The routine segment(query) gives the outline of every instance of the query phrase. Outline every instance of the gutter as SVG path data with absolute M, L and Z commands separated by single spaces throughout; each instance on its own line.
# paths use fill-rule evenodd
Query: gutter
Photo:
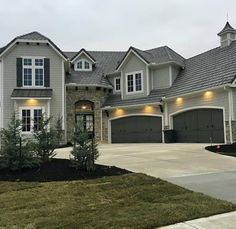
M 105 86 L 97 84 L 82 84 L 72 83 L 68 83 L 64 85 L 67 86 L 71 86 L 72 88 L 72 86 L 87 87 L 98 87 L 112 89 L 114 88 L 111 86 Z
M 162 97 L 163 102 L 164 101 L 167 101 L 172 100 L 178 97 L 182 97 L 190 95 L 192 95 L 207 91 L 208 90 L 214 90 L 222 88 L 226 89 L 228 87 L 232 87 L 231 84 L 227 84 L 223 85 L 210 88 L 208 88 L 192 92 L 181 94 L 169 97 Z
M 103 110 L 110 110 L 120 108 L 135 107 L 137 107 L 149 105 L 162 105 L 162 102 L 153 102 L 151 103 L 144 103 L 140 104 L 128 105 L 114 106 L 115 107 L 110 106 L 106 106 L 101 108 Z

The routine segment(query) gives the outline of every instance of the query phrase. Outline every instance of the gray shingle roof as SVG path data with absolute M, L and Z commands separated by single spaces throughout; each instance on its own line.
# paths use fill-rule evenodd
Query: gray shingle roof
M 71 73 L 66 76 L 66 83 L 74 83 L 82 85 L 87 85 L 85 86 L 91 85 L 105 87 L 111 87 L 110 83 L 108 81 L 105 76 L 107 74 L 114 72 L 118 62 L 125 54 L 125 52 L 100 51 L 87 51 L 89 55 L 95 59 L 96 63 L 94 67 L 93 66 L 93 71 L 89 72 L 75 71 L 71 68 Z M 76 52 L 65 52 L 66 55 L 71 59 L 78 53 Z
M 21 35 L 17 37 L 16 38 L 16 39 L 29 40 L 49 40 L 48 38 L 36 31 L 28 33 L 27 34 Z
M 210 50 L 201 54 L 185 60 L 185 68 L 181 70 L 179 74 L 171 87 L 166 89 L 152 91 L 148 97 L 144 98 L 133 99 L 127 100 L 121 100 L 121 97 L 118 95 L 113 95 L 108 97 L 103 106 L 112 106 L 112 107 L 128 105 L 135 105 L 154 102 L 159 102 L 162 96 L 169 97 L 181 95 L 186 93 L 195 92 L 201 90 L 206 90 L 210 88 L 231 84 L 236 77 L 236 41 L 233 41 L 230 46 L 222 48 L 220 47 Z
M 230 25 L 228 21 L 227 21 L 226 25 L 224 27 L 218 34 L 220 36 L 224 34 L 229 32 L 234 33 L 236 33 L 236 30 Z
M 235 79 L 236 73 L 236 41 L 233 41 L 230 46 L 222 48 L 220 47 L 210 50 L 194 57 L 190 58 L 185 61 L 185 69 L 181 71 L 171 87 L 167 92 L 166 96 L 173 96 L 191 92 L 206 89 L 223 85 L 230 84 Z
M 18 97 L 35 98 L 48 98 L 52 97 L 52 91 L 53 93 L 52 89 L 14 89 L 12 93 L 11 97 Z
M 43 41 L 47 41 L 62 55 L 65 59 L 69 58 L 59 49 L 59 47 L 54 44 L 51 40 L 38 32 L 34 31 L 36 32 L 30 32 L 30 33 L 18 36 L 15 38 L 4 47 L 2 48 L 0 48 L 0 54 L 6 49 L 13 43 L 17 40 L 19 39 L 22 40 L 27 40 L 25 41 L 32 40 Z
M 121 97 L 121 95 L 110 95 L 107 99 L 103 105 L 103 107 L 109 106 L 114 107 L 134 105 L 143 104 L 148 104 L 153 103 L 160 102 L 162 97 L 167 93 L 165 92 L 169 89 L 157 89 L 159 90 L 155 90 L 151 91 L 150 95 L 146 97 L 141 98 L 129 99 L 122 100 Z
M 123 59 L 120 62 L 117 66 L 116 69 L 118 69 L 121 64 L 123 60 L 128 54 L 130 50 L 132 50 L 138 54 L 141 57 L 149 64 L 151 63 L 158 64 L 163 64 L 167 62 L 173 62 L 177 64 L 177 65 L 184 66 L 184 61 L 185 59 L 180 55 L 167 46 L 162 46 L 164 47 L 160 47 L 148 50 L 143 51 L 134 47 L 130 47 Z

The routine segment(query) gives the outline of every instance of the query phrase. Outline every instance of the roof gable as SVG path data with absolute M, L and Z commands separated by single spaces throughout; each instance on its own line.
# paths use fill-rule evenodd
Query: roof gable
M 147 56 L 146 55 L 146 54 L 144 55 L 144 51 L 142 51 L 131 46 L 128 51 L 127 51 L 125 55 L 116 68 L 116 71 L 119 71 L 124 64 L 126 60 L 127 60 L 131 53 L 132 53 L 136 56 L 143 62 L 146 64 L 147 64 L 151 63 L 147 60 L 146 61 Z M 143 56 L 146 56 L 146 57 L 145 57 Z
M 72 63 L 76 61 L 74 60 L 77 60 L 79 57 L 80 56 L 83 54 L 93 63 L 96 63 L 96 60 L 83 48 L 73 57 L 72 57 L 71 61 Z
M 28 42 L 41 43 L 45 43 L 49 44 L 52 49 L 57 52 L 57 54 L 61 56 L 64 60 L 67 60 L 68 58 L 59 48 L 59 47 L 54 44 L 51 40 L 38 32 L 32 32 L 30 33 L 18 36 L 15 38 L 4 47 L 5 48 L 0 49 L 0 57 L 3 55 L 12 47 L 18 42 Z

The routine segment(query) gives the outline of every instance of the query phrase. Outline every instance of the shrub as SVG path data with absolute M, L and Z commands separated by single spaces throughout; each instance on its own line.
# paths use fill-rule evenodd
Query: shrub
M 58 118 L 55 125 L 49 127 L 52 117 L 48 117 L 50 118 L 42 118 L 39 122 L 39 126 L 38 130 L 35 129 L 33 133 L 35 142 L 34 140 L 33 147 L 35 152 L 42 162 L 44 162 L 48 161 L 56 155 L 54 151 L 59 145 L 61 141 L 62 135 L 62 124 L 61 126 L 62 119 Z
M 3 168 L 7 168 L 11 170 L 20 170 L 24 168 L 31 168 L 39 165 L 39 161 L 32 150 L 32 145 L 30 140 L 22 137 L 21 134 L 21 121 L 17 119 L 15 113 L 12 116 L 7 128 L 5 130 L 5 128 L 1 130 L 1 139 L 0 162 L 0 167 Z
M 74 139 L 73 151 L 72 149 L 71 153 L 73 156 L 71 160 L 72 162 L 72 166 L 78 169 L 89 171 L 91 171 L 95 170 L 95 162 L 99 156 L 99 153 L 97 148 L 97 144 L 94 138 L 90 138 L 88 132 L 81 127 L 84 126 L 80 123 L 76 126 L 74 134 Z

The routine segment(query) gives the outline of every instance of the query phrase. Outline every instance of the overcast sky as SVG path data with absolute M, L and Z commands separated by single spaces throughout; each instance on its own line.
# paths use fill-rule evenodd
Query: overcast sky
M 219 39 L 217 33 L 222 29 L 226 22 L 228 11 L 230 24 L 236 28 L 236 0 L 42 0 L 38 1 L 30 0 L 0 0 L 0 47 L 5 45 L 16 36 L 33 31 L 37 31 L 48 37 L 64 51 L 79 51 L 82 47 L 88 50 L 127 50 L 130 45 L 144 50 L 160 46 L 167 45 L 185 57 L 190 57 L 215 47 L 219 46 Z

